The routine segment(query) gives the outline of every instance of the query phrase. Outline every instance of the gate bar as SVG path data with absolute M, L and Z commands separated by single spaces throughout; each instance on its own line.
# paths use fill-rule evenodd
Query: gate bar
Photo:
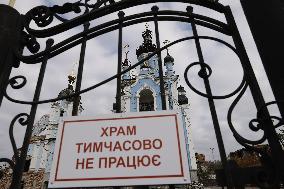
M 84 63 L 86 47 L 87 37 L 88 36 L 84 35 L 82 41 L 81 49 L 80 53 L 80 57 L 79 62 L 77 74 L 77 80 L 76 85 L 75 92 L 79 92 L 81 89 L 82 78 L 83 72 Z M 74 99 L 72 112 L 72 116 L 77 116 L 78 114 L 78 110 L 80 103 L 80 96 L 75 96 Z M 91 23 L 87 22 L 83 24 L 84 30 L 85 31 L 87 31 L 89 28 L 90 24 Z
M 163 67 L 161 57 L 161 52 L 159 52 L 158 55 L 158 61 L 159 71 L 160 89 L 162 105 L 162 110 L 166 110 L 166 104 L 165 89 L 164 84 L 163 71 Z M 160 49 L 160 40 L 159 33 L 158 22 L 157 13 L 159 9 L 158 6 L 153 6 L 151 9 L 154 14 L 154 19 L 155 31 L 156 39 L 157 49 Z
M 119 19 L 119 28 L 118 45 L 118 57 L 117 74 L 122 74 L 121 73 L 122 65 L 122 36 L 123 20 L 125 13 L 123 11 L 119 11 L 118 15 Z M 116 113 L 121 113 L 121 79 L 121 75 L 119 75 L 117 78 L 117 83 L 116 100 Z
M 220 155 L 223 168 L 224 168 L 226 174 L 227 184 L 228 188 L 233 188 L 233 183 L 232 176 L 227 163 L 226 153 L 223 140 L 217 113 L 213 98 L 207 98 L 212 118 L 215 133 L 218 145 Z M 202 51 L 200 42 L 198 36 L 197 29 L 195 23 L 195 19 L 192 14 L 193 10 L 193 7 L 189 6 L 186 9 L 189 14 L 191 20 L 191 24 L 193 33 L 194 38 L 195 36 L 195 41 L 198 57 L 201 64 L 201 68 L 198 74 L 202 78 L 203 78 L 206 91 L 207 94 L 212 97 L 212 93 L 209 80 L 207 74 L 206 68 L 203 63 L 204 63 L 204 59 Z
M 241 63 L 242 64 L 246 80 L 250 88 L 251 93 L 258 112 L 257 115 L 257 119 L 260 119 L 260 123 L 268 142 L 271 149 L 272 159 L 274 164 L 274 168 L 278 173 L 281 178 L 282 182 L 284 182 L 284 162 L 283 164 L 284 156 L 284 151 L 283 151 L 277 135 L 267 107 L 265 105 L 265 101 L 262 94 L 261 90 L 259 86 L 248 56 L 246 52 L 245 47 L 241 39 L 241 37 L 236 24 L 231 10 L 229 6 L 226 6 L 225 16 L 228 23 L 231 28 L 233 40 L 237 50 L 240 53 Z
M 26 127 L 26 130 L 24 140 L 19 155 L 21 156 L 16 157 L 16 163 L 13 172 L 12 182 L 10 186 L 10 189 L 20 189 L 21 187 L 21 182 L 25 163 L 26 159 L 31 136 L 32 134 L 33 126 L 37 109 L 38 105 L 39 104 L 33 104 L 31 108 L 30 113 L 27 119 L 28 119 L 28 123 Z M 48 55 L 46 55 L 43 61 L 41 66 L 37 83 L 34 95 L 33 101 L 38 101 L 40 96 L 43 81 L 45 73 L 48 57 Z M 46 49 L 48 49 L 52 46 L 54 42 L 53 39 L 48 39 L 46 43 Z

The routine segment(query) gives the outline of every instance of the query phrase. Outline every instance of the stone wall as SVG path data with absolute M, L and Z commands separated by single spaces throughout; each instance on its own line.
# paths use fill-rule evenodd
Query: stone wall
M 43 189 L 44 181 L 44 170 L 39 170 L 41 171 L 29 171 L 24 173 L 23 175 L 23 179 L 24 189 Z M 5 169 L 4 170 L 4 174 L 1 180 L 0 181 L 0 189 L 9 189 L 9 188 L 11 181 L 12 173 L 11 169 L 7 168 Z

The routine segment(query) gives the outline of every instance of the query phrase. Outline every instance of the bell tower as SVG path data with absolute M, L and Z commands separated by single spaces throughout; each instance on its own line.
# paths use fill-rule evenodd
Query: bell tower
M 131 112 L 154 111 L 162 111 L 162 105 L 160 87 L 160 83 L 158 65 L 158 56 L 154 55 L 148 60 L 142 63 L 139 68 L 138 73 L 135 75 L 128 72 L 122 75 L 122 93 L 121 108 L 122 112 Z M 189 101 L 186 95 L 185 88 L 178 84 L 179 76 L 175 74 L 174 66 L 175 62 L 173 57 L 170 54 L 167 48 L 167 54 L 164 60 L 164 66 L 165 72 L 163 76 L 164 78 L 166 101 L 167 110 L 179 110 L 182 114 L 183 125 L 186 133 L 186 141 L 188 152 L 189 162 L 192 181 L 197 181 L 197 167 L 195 157 L 195 152 L 192 137 L 191 126 L 189 116 Z M 156 50 L 156 45 L 152 41 L 152 32 L 147 25 L 145 30 L 142 34 L 143 40 L 142 44 L 136 49 L 137 60 L 140 61 Z M 122 63 L 122 70 L 129 68 L 130 62 L 127 56 L 129 52 L 127 49 L 125 60 Z M 129 47 L 128 45 L 124 47 Z

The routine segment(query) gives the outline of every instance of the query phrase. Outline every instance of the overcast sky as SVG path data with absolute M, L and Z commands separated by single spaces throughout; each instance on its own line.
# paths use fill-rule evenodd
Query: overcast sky
M 187 65 L 198 60 L 194 44 L 191 40 L 171 47 L 169 52 L 175 59 L 174 68 L 180 79 L 180 84 L 185 87 L 190 105 L 190 116 L 194 143 L 196 152 L 205 154 L 207 159 L 219 159 L 219 153 L 207 100 L 197 95 L 186 86 L 183 76 L 184 71 Z M 213 69 L 213 73 L 210 78 L 213 94 L 218 95 L 230 93 L 241 83 L 243 72 L 237 56 L 225 46 L 215 42 L 202 40 L 201 44 L 203 49 L 205 60 Z M 117 30 L 88 41 L 82 85 L 83 89 L 99 82 L 115 74 L 117 59 Z M 61 90 L 67 87 L 67 76 L 71 71 L 74 63 L 78 61 L 80 46 L 77 46 L 49 60 L 46 71 L 40 99 L 47 99 L 56 97 Z M 274 99 L 259 57 L 258 52 L 254 43 L 240 4 L 238 0 L 222 0 L 222 4 L 231 6 L 238 26 L 249 56 L 265 98 L 267 102 Z M 114 81 L 82 95 L 82 99 L 84 110 L 83 115 L 109 114 L 112 108 L 112 104 L 115 100 L 116 82 Z M 29 112 L 30 106 L 15 104 L 4 99 L 0 112 L 0 157 L 11 157 L 12 149 L 8 135 L 9 124 L 15 115 L 22 112 Z M 260 133 L 255 133 L 248 128 L 248 122 L 255 117 L 255 110 L 249 90 L 237 106 L 233 114 L 233 119 L 237 130 L 244 136 L 251 139 L 259 138 Z M 27 83 L 25 87 L 19 90 L 8 90 L 10 95 L 17 99 L 32 100 L 40 65 L 29 65 L 22 63 L 19 68 L 13 70 L 12 76 L 24 74 L 27 78 Z M 228 126 L 226 119 L 228 108 L 234 98 L 224 100 L 216 100 L 215 102 L 227 154 L 242 147 L 235 140 Z M 167 39 L 173 41 L 185 36 L 192 36 L 190 24 L 174 22 L 159 22 L 161 42 Z M 142 42 L 141 34 L 145 28 L 144 23 L 123 29 L 123 43 L 130 45 L 129 59 L 133 64 L 137 62 L 135 50 Z M 58 0 L 18 0 L 14 6 L 22 15 L 34 7 L 43 4 L 47 5 L 62 4 L 68 1 Z M 194 6 L 194 12 L 212 17 L 225 22 L 225 18 L 221 14 L 205 8 Z M 218 37 L 232 44 L 231 38 L 203 27 L 197 27 L 199 34 Z M 197 75 L 196 69 L 189 73 L 189 79 L 199 90 L 204 91 L 203 81 Z M 182 3 L 157 3 L 161 10 L 166 9 L 185 10 L 187 5 Z M 55 36 L 55 44 L 83 30 L 81 26 Z M 149 11 L 154 4 L 149 4 L 125 10 L 126 16 L 138 12 Z M 14 131 L 16 140 L 19 148 L 23 138 L 25 127 L 16 126 Z M 36 120 L 43 115 L 49 113 L 50 104 L 39 105 Z M 91 22 L 91 27 L 105 21 L 117 18 L 117 13 L 115 13 Z M 43 50 L 46 39 L 40 39 Z M 0 3 L 8 4 L 8 0 L 0 0 Z M 149 23 L 150 29 L 154 30 L 153 23 Z M 214 148 L 214 155 L 212 156 L 210 148 Z M 73 15 L 66 15 L 67 19 Z M 277 112 L 274 107 L 273 113 Z M 29 51 L 25 51 L 26 56 Z M 161 55 L 165 57 L 165 52 Z

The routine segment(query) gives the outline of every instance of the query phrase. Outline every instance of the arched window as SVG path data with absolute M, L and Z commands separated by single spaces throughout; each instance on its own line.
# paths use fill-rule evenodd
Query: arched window
M 140 95 L 139 102 L 139 111 L 154 111 L 154 100 L 153 93 L 152 91 L 148 89 L 145 89 L 141 91 L 139 95 Z

